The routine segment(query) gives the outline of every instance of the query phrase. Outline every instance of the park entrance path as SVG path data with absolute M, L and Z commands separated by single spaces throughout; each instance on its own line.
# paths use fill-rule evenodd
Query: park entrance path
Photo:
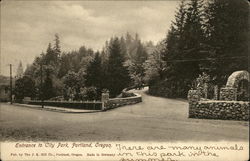
M 142 90 L 133 90 L 142 95 L 143 102 L 138 104 L 125 106 L 104 112 L 88 113 L 63 113 L 29 108 L 6 104 L 0 104 L 0 137 L 2 141 L 14 141 L 18 140 L 35 141 L 46 141 L 50 140 L 57 141 L 120 141 L 248 141 L 249 123 L 242 121 L 217 120 L 195 119 L 188 118 L 188 104 L 186 100 L 170 99 L 152 96 L 146 94 L 147 89 L 146 88 Z

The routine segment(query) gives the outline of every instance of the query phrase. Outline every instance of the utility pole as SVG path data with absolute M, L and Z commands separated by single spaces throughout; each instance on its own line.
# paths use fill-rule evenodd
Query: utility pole
M 12 100 L 12 64 L 10 64 L 10 103 L 12 104 L 13 103 Z
M 41 62 L 40 66 L 40 70 L 41 74 L 40 72 L 41 76 L 41 83 L 40 92 L 41 100 L 42 108 L 44 108 L 44 104 L 43 95 L 43 66 Z

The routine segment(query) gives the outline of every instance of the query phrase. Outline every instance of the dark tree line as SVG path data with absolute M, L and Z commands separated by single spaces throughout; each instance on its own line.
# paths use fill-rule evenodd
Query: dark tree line
M 35 83 L 32 88 L 23 84 L 19 85 L 17 80 L 15 95 L 16 94 L 18 98 L 22 98 L 26 96 L 32 97 L 34 99 L 57 99 L 56 97 L 60 96 L 58 99 L 62 97 L 67 100 L 95 100 L 100 99 L 101 92 L 105 90 L 110 92 L 110 96 L 114 97 L 120 94 L 123 89 L 127 87 L 142 84 L 144 72 L 142 64 L 147 58 L 147 48 L 153 48 L 152 43 L 143 44 L 136 33 L 134 37 L 127 33 L 125 37 L 112 37 L 105 45 L 101 52 L 97 51 L 96 52 L 91 49 L 84 46 L 80 47 L 78 51 L 62 52 L 61 49 L 59 36 L 56 33 L 53 45 L 49 42 L 46 52 L 35 58 L 34 62 L 28 66 L 24 74 L 26 78 Z M 33 89 L 32 94 L 23 94 L 19 92 L 25 88 Z M 140 82 L 135 77 L 141 77 Z
M 249 58 L 247 49 L 249 43 L 248 34 L 249 26 L 248 22 L 249 10 L 249 4 L 244 0 L 213 0 L 207 1 L 199 0 L 181 1 L 175 16 L 175 18 L 164 40 L 160 42 L 155 46 L 150 42 L 142 42 L 137 34 L 134 36 L 128 33 L 124 36 L 118 37 L 113 37 L 107 41 L 101 51 L 95 51 L 84 46 L 80 47 L 78 51 L 62 52 L 59 37 L 56 33 L 53 44 L 49 44 L 46 52 L 37 57 L 32 64 L 28 66 L 24 74 L 26 80 L 17 81 L 17 88 L 34 88 L 34 94 L 30 95 L 35 99 L 49 99 L 60 96 L 67 100 L 88 100 L 99 99 L 102 91 L 109 91 L 112 98 L 119 95 L 124 88 L 133 86 L 140 87 L 147 83 L 150 87 L 157 86 L 161 89 L 166 90 L 164 96 L 171 97 L 186 97 L 188 90 L 193 87 L 196 79 L 203 73 L 209 76 L 209 81 L 214 84 L 220 87 L 225 84 L 228 77 L 231 73 L 237 70 L 248 70 L 248 64 Z M 28 81 L 33 82 L 33 87 L 24 86 L 21 84 Z M 43 86 L 41 86 L 41 64 L 43 69 Z M 21 89 L 16 89 L 16 94 L 20 93 Z M 26 94 L 20 94 L 23 98 Z
M 217 85 L 221 86 L 225 84 L 228 77 L 231 73 L 237 70 L 248 70 L 248 62 L 249 58 L 247 49 L 249 44 L 248 35 L 248 29 L 249 3 L 243 0 L 212 0 L 208 1 L 198 0 L 192 0 L 188 1 L 182 1 L 176 13 L 175 18 L 165 40 L 161 43 L 161 51 L 159 52 L 161 65 L 161 68 L 157 70 L 158 77 L 151 77 L 148 82 L 152 85 L 158 84 L 167 88 L 166 92 L 166 96 L 171 97 L 186 97 L 189 89 L 192 88 L 195 80 L 201 73 L 205 72 L 211 76 L 211 82 Z

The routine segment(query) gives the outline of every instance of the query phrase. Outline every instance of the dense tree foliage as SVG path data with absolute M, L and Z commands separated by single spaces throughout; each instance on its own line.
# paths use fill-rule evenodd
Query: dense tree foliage
M 63 89 L 63 85 L 61 80 L 57 77 L 59 71 L 60 57 L 61 52 L 59 42 L 59 37 L 56 33 L 55 38 L 55 42 L 53 46 L 52 46 L 50 42 L 47 48 L 46 53 L 42 53 L 39 57 L 35 58 L 35 59 L 32 65 L 28 66 L 24 74 L 32 79 L 35 83 L 35 84 L 40 91 L 40 95 L 39 98 L 41 98 L 48 99 L 56 96 L 61 94 Z
M 87 67 L 86 71 L 86 75 L 85 77 L 86 81 L 85 85 L 88 87 L 89 87 L 93 86 L 97 88 L 98 91 L 97 91 L 100 96 L 101 92 L 101 91 L 104 85 L 103 83 L 104 75 L 104 71 L 102 70 L 102 66 L 101 57 L 99 52 L 97 52 L 94 57 L 93 61 L 91 61 Z
M 25 74 L 34 80 L 36 86 L 40 91 L 39 100 L 42 96 L 45 99 L 49 99 L 58 96 L 64 96 L 65 99 L 76 100 L 87 100 L 100 99 L 102 89 L 108 89 L 112 97 L 117 96 L 125 87 L 132 86 L 135 84 L 141 84 L 144 76 L 144 71 L 143 64 L 147 58 L 147 48 L 153 49 L 152 43 L 143 44 L 139 38 L 138 33 L 134 37 L 127 33 L 125 39 L 123 36 L 119 37 L 112 37 L 105 45 L 101 52 L 95 52 L 91 49 L 84 46 L 80 47 L 78 51 L 62 52 L 61 49 L 59 36 L 56 33 L 55 37 L 54 44 L 49 43 L 46 52 L 42 54 L 34 60 L 33 64 L 28 66 L 25 72 Z M 136 76 L 140 77 L 135 82 Z M 43 79 L 41 81 L 41 75 L 43 75 Z M 134 62 L 130 64 L 127 62 Z
M 226 80 L 231 73 L 237 70 L 247 70 L 248 66 L 247 53 L 247 45 L 249 42 L 247 35 L 249 24 L 248 26 L 249 5 L 243 0 L 213 0 L 209 1 L 195 0 L 189 1 L 182 1 L 176 13 L 175 18 L 164 42 L 165 46 L 161 51 L 161 58 L 163 66 L 158 72 L 162 72 L 163 73 L 156 82 L 161 82 L 160 84 L 168 88 L 166 95 L 170 97 L 186 97 L 188 90 L 193 86 L 195 79 L 203 72 L 208 73 L 211 77 L 211 82 L 220 86 L 226 83 Z
M 78 50 L 62 52 L 59 35 L 55 34 L 54 42 L 48 44 L 46 52 L 35 58 L 34 62 L 28 66 L 24 74 L 28 78 L 33 82 L 36 89 L 39 89 L 42 96 L 36 95 L 37 99 L 43 98 L 48 99 L 58 96 L 64 96 L 65 99 L 76 100 L 87 100 L 100 99 L 101 91 L 105 90 L 109 90 L 111 97 L 117 96 L 124 88 L 133 86 L 139 87 L 147 83 L 150 87 L 159 84 L 167 90 L 164 96 L 171 97 L 186 97 L 188 91 L 195 83 L 197 77 L 203 73 L 203 75 L 209 75 L 209 82 L 220 86 L 224 84 L 229 74 L 237 70 L 247 70 L 249 58 L 247 49 L 249 44 L 248 35 L 249 24 L 248 26 L 249 5 L 243 0 L 212 0 L 208 1 L 198 0 L 183 1 L 180 4 L 170 28 L 165 38 L 155 46 L 150 42 L 142 42 L 138 34 L 132 35 L 128 33 L 119 37 L 113 37 L 106 41 L 101 51 L 95 51 L 82 45 Z M 18 87 L 23 88 L 19 84 Z
M 14 90 L 15 98 L 18 99 L 23 99 L 25 97 L 32 97 L 32 99 L 35 95 L 36 90 L 35 87 L 35 83 L 30 77 L 26 76 L 25 76 L 21 78 L 20 78 L 15 81 L 15 86 Z
M 207 57 L 212 60 L 202 64 L 203 70 L 210 74 L 213 78 L 213 81 L 220 86 L 226 83 L 228 76 L 233 72 L 237 70 L 247 70 L 248 66 L 249 58 L 249 53 L 248 49 L 249 41 L 249 4 L 244 0 L 213 0 L 207 5 L 209 6 L 205 9 L 206 29 L 207 37 L 206 35 L 207 53 Z
M 166 85 L 171 89 L 169 95 L 173 97 L 185 97 L 188 89 L 190 89 L 193 80 L 197 77 L 200 72 L 199 67 L 199 61 L 195 60 L 202 58 L 201 54 L 203 39 L 202 18 L 201 20 L 202 10 L 202 5 L 199 0 L 192 0 L 186 5 L 183 0 L 176 15 L 176 17 L 170 30 L 165 42 L 166 46 L 165 50 L 163 52 L 163 60 L 165 61 L 166 69 L 164 76 L 164 81 L 166 81 Z
M 109 47 L 109 57 L 107 67 L 107 87 L 110 91 L 110 95 L 114 97 L 115 96 L 119 94 L 125 87 L 128 87 L 130 79 L 128 73 L 129 75 L 128 70 L 124 65 L 125 59 L 123 54 L 122 53 L 121 47 L 118 38 L 114 38 Z

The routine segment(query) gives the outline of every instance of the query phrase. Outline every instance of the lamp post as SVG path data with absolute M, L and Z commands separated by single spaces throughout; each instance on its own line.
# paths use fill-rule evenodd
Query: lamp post
M 41 85 L 40 90 L 41 103 L 43 109 L 44 108 L 44 104 L 43 95 L 43 66 L 41 62 L 40 66 L 40 70 L 41 82 L 40 87 Z
M 10 64 L 10 103 L 12 104 L 13 103 L 12 96 L 12 64 Z

